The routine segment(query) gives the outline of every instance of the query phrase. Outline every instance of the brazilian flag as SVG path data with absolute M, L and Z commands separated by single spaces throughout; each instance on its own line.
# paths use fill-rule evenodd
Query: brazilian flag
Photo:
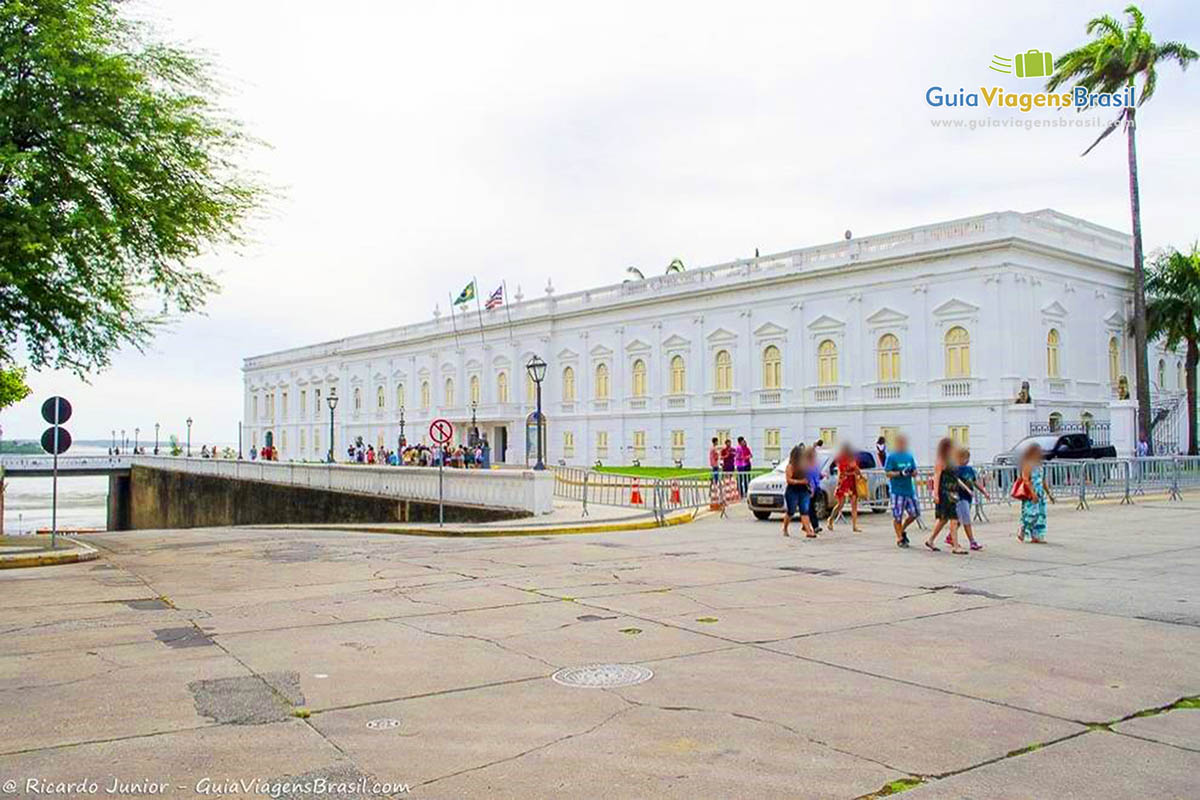
M 476 290 L 475 281 L 471 280 L 462 290 L 458 296 L 453 302 L 455 306 L 467 303 L 476 297 Z

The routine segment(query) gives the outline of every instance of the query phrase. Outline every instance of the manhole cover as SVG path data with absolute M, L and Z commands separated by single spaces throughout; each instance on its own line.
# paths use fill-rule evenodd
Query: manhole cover
M 373 730 L 386 730 L 395 728 L 400 726 L 400 720 L 393 718 L 379 718 L 370 720 L 366 724 L 366 728 Z
M 594 664 L 585 666 L 564 668 L 553 674 L 552 679 L 561 685 L 582 688 L 604 688 L 628 686 L 643 683 L 653 677 L 653 672 L 649 669 L 638 665 L 620 664 Z

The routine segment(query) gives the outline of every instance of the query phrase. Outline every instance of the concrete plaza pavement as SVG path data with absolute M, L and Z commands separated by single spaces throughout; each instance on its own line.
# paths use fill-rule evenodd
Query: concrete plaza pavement
M 1200 502 L 1145 499 L 1134 506 L 1052 507 L 1048 545 L 1018 544 L 1010 511 L 998 510 L 976 531 L 987 549 L 967 556 L 894 548 L 888 518 L 864 514 L 861 536 L 843 528 L 815 540 L 781 538 L 778 522 L 758 523 L 742 508 L 657 531 L 495 539 L 446 539 L 318 530 L 217 529 L 112 533 L 87 538 L 103 555 L 89 563 L 0 572 L 0 796 L 39 796 L 25 781 L 96 781 L 102 796 L 145 796 L 145 783 L 105 792 L 114 780 L 160 782 L 166 796 L 262 797 L 275 781 L 283 797 L 359 797 L 377 781 L 397 797 L 432 798 L 860 798 L 902 788 L 915 798 L 1191 798 L 1200 794 L 1200 708 L 1179 699 L 1200 696 Z M 636 664 L 654 671 L 650 680 L 621 688 L 575 688 L 550 679 L 555 670 L 596 663 Z M 324 795 L 303 784 L 316 777 L 346 785 Z

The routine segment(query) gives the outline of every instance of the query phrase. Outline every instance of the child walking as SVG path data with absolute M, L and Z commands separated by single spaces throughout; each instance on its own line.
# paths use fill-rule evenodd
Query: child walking
M 959 490 L 959 500 L 956 506 L 956 512 L 959 524 L 968 538 L 970 550 L 975 551 L 983 549 L 973 536 L 973 531 L 971 514 L 974 493 L 978 492 L 990 500 L 990 496 L 986 490 L 979 482 L 976 471 L 970 464 L 970 451 L 965 447 L 959 449 L 956 454 L 957 462 L 957 473 L 960 485 Z M 946 542 L 951 543 L 948 536 Z
M 1022 459 L 1021 477 L 1031 489 L 1032 497 L 1022 500 L 1020 522 L 1017 539 L 1024 542 L 1028 536 L 1030 543 L 1045 543 L 1047 498 L 1052 504 L 1056 501 L 1045 479 L 1044 459 L 1041 448 L 1035 444 L 1030 446 Z

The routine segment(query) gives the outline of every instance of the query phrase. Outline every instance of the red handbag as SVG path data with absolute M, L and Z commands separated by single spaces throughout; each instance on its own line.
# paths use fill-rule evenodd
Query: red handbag
M 1020 476 L 1013 484 L 1011 492 L 1011 498 L 1022 501 L 1031 501 L 1035 499 L 1033 488 L 1031 482 Z

